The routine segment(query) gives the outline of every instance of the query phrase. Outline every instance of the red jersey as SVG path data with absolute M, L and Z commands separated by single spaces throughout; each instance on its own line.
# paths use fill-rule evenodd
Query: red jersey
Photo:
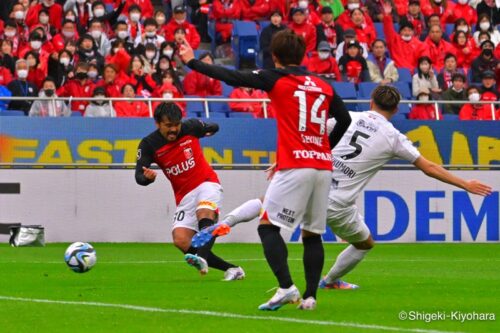
M 278 137 L 277 141 L 277 170 L 300 168 L 312 168 L 320 170 L 332 170 L 330 145 L 334 146 L 338 142 L 332 135 L 341 137 L 349 125 L 350 117 L 343 102 L 334 92 L 332 87 L 327 82 L 311 73 L 297 66 L 290 66 L 285 68 L 255 71 L 234 71 L 218 66 L 209 65 L 193 58 L 187 65 L 191 68 L 206 75 L 224 81 L 231 86 L 240 86 L 261 89 L 267 92 L 277 120 Z M 333 131 L 329 137 L 326 130 L 326 121 L 329 115 L 334 115 L 336 119 L 342 119 L 336 125 L 342 124 Z
M 220 183 L 217 175 L 205 159 L 199 140 L 208 134 L 212 134 L 218 131 L 218 125 L 211 123 L 205 123 L 198 119 L 191 119 L 182 121 L 181 130 L 176 141 L 169 142 L 162 136 L 158 130 L 143 138 L 139 146 L 137 157 L 136 172 L 135 174 L 137 183 L 141 185 L 147 185 L 151 183 L 143 174 L 143 167 L 149 168 L 154 161 L 162 170 L 164 174 L 171 183 L 176 201 L 176 205 L 180 203 L 184 196 L 200 185 L 205 182 L 209 182 Z

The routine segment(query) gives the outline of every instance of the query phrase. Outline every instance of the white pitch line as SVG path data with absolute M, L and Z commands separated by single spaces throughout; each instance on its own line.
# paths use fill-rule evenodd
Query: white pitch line
M 98 302 L 72 301 L 54 300 L 42 299 L 24 298 L 5 296 L 0 296 L 0 300 L 20 302 L 68 305 L 88 306 L 113 308 L 138 311 L 143 312 L 170 313 L 192 315 L 198 315 L 239 319 L 285 322 L 293 323 L 326 326 L 334 326 L 390 331 L 421 333 L 451 333 L 451 331 L 445 331 L 422 329 L 416 329 L 388 326 L 364 324 L 345 322 L 340 322 L 317 320 L 300 319 L 288 317 L 265 316 L 245 315 L 234 313 L 210 311 L 182 309 L 174 309 L 140 306 L 125 304 L 104 303 Z M 460 333 L 455 331 L 453 333 Z
M 441 259 L 434 258 L 408 259 L 377 259 L 369 258 L 364 260 L 364 262 L 391 262 L 389 263 L 398 262 L 447 262 L 451 263 L 458 262 L 477 262 L 478 259 L 449 259 L 445 258 Z M 152 260 L 150 261 L 97 261 L 101 264 L 111 264 L 124 265 L 128 264 L 135 265 L 160 264 L 170 264 L 185 263 L 185 260 Z M 64 261 L 28 261 L 0 260 L 0 264 L 60 264 Z M 229 261 L 242 262 L 261 261 L 265 261 L 265 258 L 231 258 L 225 260 Z M 481 261 L 494 262 L 500 262 L 500 259 L 486 258 L 481 258 Z M 289 261 L 302 261 L 302 258 L 288 258 Z

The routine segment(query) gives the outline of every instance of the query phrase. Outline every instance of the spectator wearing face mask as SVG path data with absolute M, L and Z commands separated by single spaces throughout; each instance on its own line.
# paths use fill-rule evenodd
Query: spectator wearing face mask
M 340 58 L 339 65 L 339 69 L 342 76 L 342 81 L 356 83 L 365 82 L 369 82 L 370 78 L 367 63 L 361 54 L 362 50 L 360 44 L 356 41 L 351 41 L 347 46 L 347 50 L 345 54 Z
M 337 61 L 338 63 L 340 59 L 346 52 L 347 50 L 347 47 L 351 41 L 357 41 L 357 36 L 354 30 L 352 29 L 348 29 L 344 31 L 344 41 L 338 44 L 337 48 L 335 51 L 335 57 Z M 357 42 L 361 45 L 363 51 L 362 53 L 363 57 L 367 58 L 368 56 L 368 45 L 365 43 L 361 43 Z
M 64 4 L 63 9 L 66 14 L 69 10 L 75 13 L 75 21 L 81 30 L 79 30 L 79 33 L 82 34 L 86 32 L 86 29 L 89 19 L 93 17 L 92 9 L 90 1 L 84 0 L 67 0 Z
M 178 55 L 177 50 L 177 45 L 173 42 L 164 42 L 160 48 L 160 56 L 166 56 L 170 63 L 170 67 L 175 71 L 177 75 L 182 81 L 186 74 L 184 65 Z
M 174 41 L 174 35 L 176 30 L 180 28 L 184 29 L 186 34 L 185 39 L 193 49 L 198 49 L 201 40 L 199 34 L 197 31 L 195 26 L 186 20 L 186 7 L 179 5 L 174 8 L 173 13 L 173 17 L 168 24 L 164 28 L 165 37 L 167 41 Z
M 254 118 L 264 118 L 265 116 L 262 102 L 250 102 L 229 102 L 228 104 L 231 111 L 236 112 L 244 112 L 252 114 Z M 230 94 L 229 98 L 234 99 L 268 99 L 268 94 L 260 90 L 246 87 L 236 87 Z M 270 103 L 266 103 L 267 117 L 269 118 L 273 118 L 274 114 Z
M 112 45 L 112 50 L 117 47 L 112 44 L 118 43 L 122 43 L 123 47 L 128 54 L 131 55 L 135 54 L 134 39 L 130 38 L 130 34 L 128 30 L 129 28 L 128 24 L 124 21 L 118 21 L 115 25 L 114 29 L 114 33 L 115 37 L 109 40 Z
M 459 117 L 460 120 L 492 120 L 492 114 L 492 110 L 491 105 L 487 104 L 477 104 L 476 102 L 480 101 L 481 97 L 479 90 L 476 86 L 470 86 L 467 90 L 467 95 L 470 102 L 462 106 L 460 110 Z M 496 112 L 496 119 L 499 119 L 500 113 L 498 110 L 493 110 L 493 112 Z
M 18 32 L 17 27 L 17 25 L 14 20 L 10 20 L 6 22 L 4 29 L 3 41 L 6 42 L 4 41 L 10 42 L 11 46 L 11 50 L 10 53 L 12 57 L 17 56 L 18 56 L 18 50 L 24 48 L 24 46 L 25 42 Z M 2 54 L 4 55 L 5 53 L 2 49 Z
M 424 91 L 429 91 L 433 94 L 437 95 L 441 92 L 440 88 L 432 67 L 432 62 L 430 58 L 426 56 L 419 58 L 418 62 L 417 73 L 414 74 L 412 80 L 412 90 L 413 96 L 417 97 Z
M 290 11 L 291 15 L 291 19 L 289 23 L 288 28 L 294 31 L 298 35 L 303 37 L 306 43 L 306 57 L 308 52 L 313 52 L 316 48 L 316 27 L 313 25 L 307 22 L 304 9 L 297 7 Z
M 480 82 L 482 73 L 488 70 L 494 72 L 499 62 L 499 60 L 495 58 L 493 53 L 494 45 L 491 41 L 487 40 L 481 44 L 481 52 L 479 56 L 473 61 L 471 66 L 472 76 L 472 82 Z
M 387 84 L 397 82 L 399 75 L 396 67 L 394 61 L 387 56 L 386 44 L 384 40 L 378 39 L 373 42 L 372 47 L 372 53 L 370 53 L 367 60 L 367 64 L 371 80 L 374 82 L 382 84 Z
M 337 24 L 335 24 L 333 12 L 331 8 L 325 5 L 321 10 L 321 22 L 316 26 L 317 34 L 317 41 L 321 41 L 326 40 L 330 46 L 333 50 L 337 49 L 339 43 L 343 41 L 344 37 L 344 33 L 342 28 Z
M 466 78 L 464 74 L 460 73 L 454 73 L 452 77 L 452 84 L 450 88 L 445 91 L 442 95 L 442 99 L 446 101 L 467 101 L 467 96 L 466 92 L 464 88 L 466 83 Z M 444 114 L 453 114 L 458 115 L 463 104 L 444 104 Z
M 26 24 L 30 27 L 36 25 L 39 21 L 39 15 L 40 11 L 44 9 L 48 11 L 49 17 L 49 21 L 50 25 L 54 26 L 57 30 L 61 30 L 61 24 L 63 16 L 63 9 L 61 5 L 55 2 L 55 0 L 41 0 L 40 3 L 30 6 L 26 15 L 26 21 L 25 19 Z
M 53 50 L 53 45 L 49 42 L 44 42 L 42 35 L 39 34 L 38 31 L 34 31 L 30 34 L 29 43 L 25 45 L 21 50 L 20 48 L 18 55 L 20 58 L 24 58 L 26 54 L 31 51 L 37 52 L 41 58 L 47 60 L 48 57 Z
M 290 5 L 289 15 L 292 10 L 296 8 L 300 8 L 304 10 L 304 15 L 305 13 L 307 23 L 311 24 L 315 26 L 319 24 L 321 22 L 320 18 L 317 13 L 319 12 L 318 4 L 313 1 L 305 0 L 299 0 L 295 2 L 292 2 Z
M 286 26 L 282 23 L 283 17 L 280 11 L 274 11 L 271 15 L 270 24 L 262 30 L 259 38 L 260 48 L 262 52 L 263 60 L 263 68 L 267 69 L 274 68 L 274 64 L 271 53 L 270 48 L 271 42 L 273 35 L 282 30 L 286 29 Z
M 39 11 L 38 23 L 35 25 L 30 27 L 31 29 L 36 28 L 34 27 L 39 28 L 43 29 L 43 30 L 47 40 L 51 40 L 53 36 L 57 33 L 58 29 L 57 31 L 49 22 L 49 14 L 47 10 L 43 9 Z
M 317 52 L 314 52 L 310 59 L 309 59 L 307 63 L 307 67 L 308 71 L 318 74 L 323 77 L 332 81 L 341 81 L 342 79 L 341 74 L 339 70 L 338 65 L 335 59 L 331 53 L 331 49 L 327 41 L 321 41 L 318 46 Z
M 104 34 L 108 35 L 112 32 L 112 28 L 116 23 L 122 12 L 125 6 L 125 0 L 120 1 L 118 6 L 114 10 L 107 12 L 105 4 L 101 1 L 97 0 L 92 3 L 92 10 L 93 16 L 92 14 L 93 19 L 99 19 L 102 23 L 102 30 Z
M 48 72 L 49 76 L 53 78 L 55 82 L 57 89 L 63 85 L 70 79 L 73 77 L 74 64 L 73 59 L 71 53 L 65 50 L 61 50 L 56 57 L 50 57 L 48 64 Z
M 128 9 L 128 22 L 130 38 L 135 41 L 136 38 L 141 35 L 144 29 L 141 22 L 142 18 L 142 11 L 140 7 L 134 4 L 135 5 L 131 5 Z
M 492 25 L 496 26 L 496 25 L 500 24 L 500 8 L 497 4 L 495 0 L 483 0 L 478 3 L 476 8 L 478 16 L 480 16 L 484 14 L 488 16 L 491 20 Z
M 16 61 L 15 67 L 16 69 L 16 78 L 10 82 L 7 88 L 11 92 L 12 96 L 25 97 L 34 97 L 38 96 L 38 90 L 35 84 L 31 82 L 27 81 L 28 74 L 29 68 L 27 61 L 23 59 Z M 28 99 L 24 100 L 12 100 L 9 104 L 8 109 L 13 110 L 19 110 L 24 111 L 27 116 L 32 104 L 32 101 Z
M 136 91 L 133 84 L 127 84 L 122 87 L 122 97 L 129 98 L 133 100 L 123 101 L 119 101 L 114 104 L 114 108 L 116 113 L 116 117 L 150 117 L 150 111 L 147 104 L 141 101 L 136 98 Z
M 413 71 L 417 64 L 418 58 L 428 54 L 427 49 L 423 43 L 414 36 L 414 28 L 412 24 L 406 20 L 401 20 L 399 28 L 399 34 L 395 32 L 391 15 L 392 11 L 392 7 L 389 5 L 385 6 L 385 14 L 383 21 L 383 26 L 388 49 L 393 60 L 398 68 L 406 68 Z
M 133 6 L 136 6 L 142 9 L 142 16 L 146 18 L 148 18 L 153 17 L 154 9 L 151 0 L 126 0 L 124 11 L 126 11 Z
M 69 109 L 66 105 L 64 101 L 53 99 L 55 100 L 38 100 L 33 103 L 29 112 L 29 117 L 68 117 L 71 115 L 71 111 Z M 48 77 L 43 81 L 42 88 L 39 93 L 39 97 L 45 97 L 54 98 L 59 97 L 55 94 L 56 90 L 55 79 Z
M 54 47 L 54 52 L 59 52 L 64 49 L 65 46 L 68 41 L 72 41 L 77 42 L 79 37 L 77 31 L 75 22 L 67 20 L 64 20 L 62 24 L 62 28 L 61 32 L 55 35 L 52 39 L 52 43 Z
M 143 53 L 146 44 L 154 44 L 158 49 L 165 40 L 163 37 L 158 34 L 157 26 L 157 22 L 153 18 L 149 18 L 144 21 L 144 30 L 142 34 L 137 36 L 134 43 L 137 53 Z
M 185 94 L 190 95 L 195 95 L 204 97 L 214 95 L 218 96 L 222 95 L 222 86 L 220 82 L 196 71 L 190 71 L 186 76 L 183 83 L 184 85 L 184 90 Z M 213 56 L 208 52 L 200 55 L 198 60 L 209 64 L 213 64 Z
M 410 0 L 409 3 L 407 13 L 403 15 L 406 20 L 412 24 L 414 28 L 414 33 L 415 37 L 419 38 L 423 31 L 425 27 L 425 18 L 421 11 L 420 0 Z
M 142 57 L 138 56 L 134 56 L 131 61 L 129 71 L 129 75 L 130 79 L 129 81 L 134 87 L 135 92 L 139 95 L 145 97 L 150 97 L 152 93 L 156 87 L 156 83 L 151 76 L 151 68 L 149 64 Z
M 473 35 L 474 39 L 475 39 L 476 43 L 480 44 L 479 41 L 479 34 L 482 32 L 486 32 L 489 34 L 491 42 L 493 42 L 494 46 L 498 45 L 500 41 L 500 32 L 491 24 L 489 16 L 485 14 L 481 14 L 478 18 L 478 22 L 476 26 L 476 30 Z
M 106 98 L 110 96 L 106 95 L 105 89 L 101 87 L 94 88 L 93 97 L 97 100 L 92 100 L 85 110 L 84 117 L 112 117 L 116 116 L 113 108 L 110 103 Z
M 436 113 L 435 104 L 419 104 L 415 103 L 412 108 L 408 115 L 408 119 L 417 120 L 437 120 Z M 418 94 L 417 99 L 419 101 L 428 101 L 432 99 L 430 93 L 428 89 L 422 89 L 420 93 Z M 443 118 L 440 110 L 438 110 L 439 120 L 442 120 Z
M 163 98 L 167 102 L 173 98 L 183 98 L 183 94 L 177 89 L 177 87 L 170 82 L 166 82 L 158 87 L 152 97 Z M 181 110 L 183 118 L 187 116 L 186 111 L 185 112 L 186 103 L 177 101 L 173 103 L 178 105 Z M 155 110 L 157 106 L 164 101 L 156 101 L 152 103 L 152 109 Z
M 81 62 L 77 64 L 75 70 L 74 79 L 71 79 L 57 90 L 57 94 L 62 97 L 91 97 L 95 86 L 88 78 L 88 73 L 89 67 L 87 63 Z M 88 103 L 87 101 L 81 101 L 72 100 L 70 107 L 72 111 L 80 112 L 83 114 L 85 110 Z
M 99 70 L 95 64 L 91 63 L 92 64 L 89 64 L 88 72 L 87 73 L 89 81 L 95 84 L 100 80 L 100 74 Z
M 149 64 L 150 68 L 155 68 L 157 62 L 159 57 L 159 54 L 155 45 L 151 43 L 147 43 L 145 47 L 144 53 L 144 57 Z
M 104 32 L 104 26 L 102 20 L 99 18 L 94 18 L 89 21 L 89 35 L 93 38 L 96 49 L 95 50 L 103 57 L 109 54 L 111 48 L 111 44 L 107 36 Z

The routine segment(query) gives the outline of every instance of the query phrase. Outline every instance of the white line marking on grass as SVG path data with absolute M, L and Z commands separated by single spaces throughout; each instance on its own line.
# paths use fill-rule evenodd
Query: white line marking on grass
M 317 320 L 300 319 L 288 317 L 265 316 L 245 315 L 234 313 L 210 311 L 182 309 L 174 309 L 140 306 L 124 304 L 119 304 L 95 302 L 75 301 L 52 300 L 44 299 L 23 298 L 6 296 L 0 296 L 0 300 L 20 302 L 53 304 L 68 305 L 91 306 L 123 309 L 144 312 L 169 313 L 193 315 L 198 315 L 229 318 L 255 320 L 284 322 L 325 326 L 333 326 L 380 330 L 403 332 L 428 333 L 449 333 L 452 331 L 445 331 L 422 329 L 417 329 L 388 326 L 364 324 L 345 322 L 340 322 Z
M 451 263 L 460 262 L 477 262 L 478 258 L 464 259 L 452 259 L 444 258 L 440 259 L 434 258 L 392 259 L 378 259 L 368 258 L 363 260 L 366 262 L 386 262 L 390 263 L 397 262 L 447 262 Z M 99 264 L 115 264 L 119 265 L 134 264 L 138 265 L 157 264 L 170 264 L 185 263 L 185 260 L 161 260 L 139 261 L 104 261 L 100 260 Z M 61 264 L 62 261 L 26 261 L 4 260 L 0 260 L 0 264 Z M 265 258 L 231 258 L 225 260 L 230 261 L 249 262 L 256 261 L 265 261 Z M 500 259 L 488 258 L 480 258 L 481 261 L 494 262 L 500 262 Z M 288 258 L 289 261 L 302 261 L 302 258 Z

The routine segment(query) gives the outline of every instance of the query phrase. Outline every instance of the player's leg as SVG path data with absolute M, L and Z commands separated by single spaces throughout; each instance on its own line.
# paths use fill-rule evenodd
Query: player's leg
M 191 246 L 191 239 L 196 232 L 197 231 L 190 228 L 179 226 L 174 226 L 174 229 L 172 230 L 172 234 L 174 245 L 179 249 L 185 254 L 185 259 L 188 264 L 194 267 L 203 275 L 208 274 L 208 265 L 205 259 L 196 255 L 197 250 Z
M 316 171 L 315 176 L 308 179 L 313 185 L 313 190 L 309 198 L 302 226 L 302 239 L 304 247 L 303 261 L 306 283 L 306 289 L 303 295 L 303 300 L 299 306 L 299 309 L 308 310 L 313 310 L 316 306 L 316 295 L 324 263 L 324 250 L 321 235 L 325 232 L 326 226 L 327 197 L 331 180 L 331 172 L 327 171 Z
M 359 286 L 342 281 L 341 278 L 351 271 L 363 260 L 366 255 L 374 246 L 374 242 L 361 214 L 356 206 L 344 207 L 341 205 L 331 202 L 328 211 L 328 223 L 332 230 L 337 236 L 351 244 L 339 254 L 335 262 L 328 273 L 320 282 L 320 288 L 327 289 L 357 289 Z
M 198 230 L 202 230 L 213 226 L 218 217 L 219 206 L 222 201 L 222 189 L 220 185 L 215 183 L 202 183 L 197 194 L 197 200 L 196 217 L 198 221 Z M 226 261 L 216 255 L 212 252 L 212 248 L 216 239 L 214 238 L 204 245 L 198 248 L 196 255 L 205 259 L 209 267 L 224 271 L 225 273 L 225 280 L 236 280 L 244 278 L 245 274 L 242 268 Z
M 288 303 L 292 303 L 297 302 L 300 298 L 300 294 L 291 277 L 287 260 L 288 258 L 288 252 L 286 244 L 280 233 L 281 227 L 293 230 L 302 220 L 306 205 L 303 199 L 303 191 L 310 191 L 308 184 L 300 181 L 308 178 L 299 174 L 299 170 L 293 169 L 291 170 L 278 171 L 273 178 L 267 190 L 263 204 L 263 210 L 259 226 L 258 231 L 263 247 L 265 257 L 279 284 L 279 288 L 273 297 L 267 302 L 258 307 L 262 310 L 275 310 Z
M 194 247 L 200 247 L 206 244 L 214 237 L 224 236 L 230 232 L 230 229 L 239 223 L 251 221 L 259 216 L 262 206 L 262 199 L 252 199 L 244 203 L 236 208 L 224 217 L 224 219 L 210 227 L 201 230 L 193 237 L 192 242 Z

